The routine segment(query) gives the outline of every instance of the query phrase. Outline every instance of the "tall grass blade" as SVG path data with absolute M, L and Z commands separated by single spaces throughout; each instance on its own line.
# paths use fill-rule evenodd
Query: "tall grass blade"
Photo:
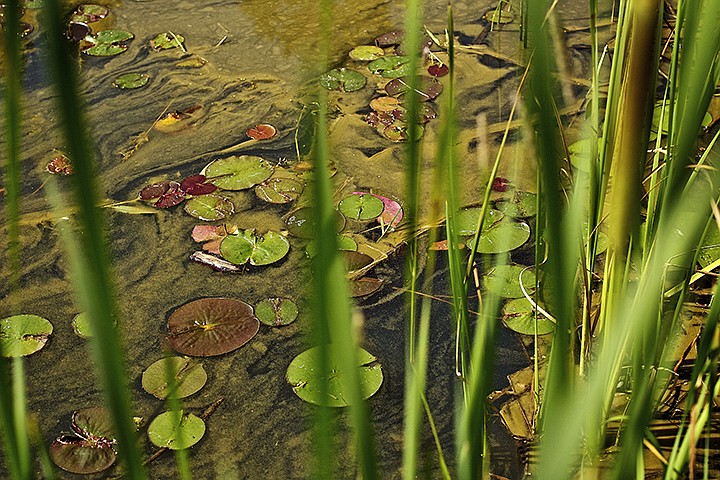
M 91 344 L 98 376 L 104 389 L 106 401 L 113 419 L 117 435 L 119 454 L 128 479 L 144 479 L 145 475 L 137 445 L 137 437 L 133 423 L 121 344 L 114 322 L 118 319 L 118 311 L 114 294 L 102 215 L 98 206 L 99 202 L 91 144 L 85 126 L 81 100 L 77 90 L 77 63 L 72 57 L 68 43 L 64 38 L 63 13 L 57 0 L 47 0 L 45 4 L 43 21 L 47 36 L 49 66 L 52 72 L 58 99 L 62 128 L 76 172 L 72 177 L 74 189 L 83 235 L 76 232 L 71 236 L 75 245 L 69 249 L 77 293 L 81 304 L 91 320 L 93 335 Z

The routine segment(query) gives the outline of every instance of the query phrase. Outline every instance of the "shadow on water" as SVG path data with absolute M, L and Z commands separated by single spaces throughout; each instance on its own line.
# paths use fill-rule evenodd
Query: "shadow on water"
M 87 104 L 102 196 L 113 201 L 131 200 L 142 187 L 159 180 L 178 180 L 201 170 L 218 152 L 246 140 L 245 129 L 258 123 L 271 123 L 279 129 L 279 138 L 241 152 L 264 157 L 274 164 L 294 157 L 293 130 L 298 117 L 302 89 L 312 72 L 317 43 L 316 2 L 219 1 L 199 2 L 112 1 L 113 25 L 135 33 L 127 52 L 108 59 L 82 57 L 82 92 Z M 163 355 L 162 325 L 175 308 L 193 299 L 214 296 L 236 297 L 252 304 L 271 296 L 295 297 L 301 305 L 300 320 L 284 328 L 263 327 L 251 343 L 232 353 L 202 360 L 209 375 L 207 386 L 184 401 L 185 409 L 199 412 L 221 397 L 226 400 L 209 420 L 205 438 L 190 451 L 194 478 L 307 478 L 312 444 L 310 408 L 295 396 L 283 377 L 290 359 L 305 349 L 309 319 L 302 307 L 309 272 L 303 245 L 294 240 L 289 256 L 278 264 L 227 275 L 187 260 L 196 248 L 189 234 L 198 222 L 177 208 L 150 215 L 130 215 L 108 210 L 107 224 L 122 315 L 120 323 L 137 414 L 147 420 L 164 409 L 164 404 L 140 389 L 141 371 Z M 74 335 L 70 322 L 78 312 L 58 234 L 42 190 L 35 192 L 47 178 L 46 163 L 63 149 L 51 92 L 37 52 L 40 39 L 35 32 L 28 40 L 27 93 L 24 113 L 22 233 L 23 262 L 20 292 L 9 293 L 5 266 L 1 272 L 0 292 L 6 300 L 17 294 L 24 312 L 48 317 L 56 329 L 47 347 L 26 361 L 29 411 L 36 417 L 48 443 L 68 427 L 71 411 L 102 403 L 84 340 Z M 399 478 L 402 443 L 402 405 L 404 370 L 404 299 L 400 293 L 403 257 L 398 255 L 376 269 L 387 282 L 382 291 L 359 302 L 365 319 L 364 347 L 379 358 L 386 378 L 378 394 L 370 400 L 385 478 Z M 404 181 L 403 146 L 387 143 L 361 118 L 376 85 L 356 95 L 340 94 L 331 97 L 338 113 L 331 130 L 337 186 L 368 188 L 402 197 Z M 458 56 L 458 88 L 465 201 L 474 203 L 486 174 L 477 159 L 476 117 L 485 113 L 491 125 L 506 119 L 521 70 L 520 64 L 481 61 L 474 55 Z M 457 384 L 454 373 L 453 329 L 448 305 L 434 302 L 428 395 L 448 461 L 453 459 L 453 413 Z M 375 0 L 365 2 L 337 1 L 333 64 L 344 62 L 347 51 L 403 24 L 403 2 Z M 232 222 L 247 228 L 282 230 L 289 206 L 265 206 L 251 191 L 231 193 L 238 211 Z M 495 386 L 506 387 L 505 376 L 528 363 L 515 335 L 501 328 Z M 494 417 L 490 442 L 501 445 L 494 472 L 512 479 L 521 476 L 514 445 Z M 478 19 L 493 2 L 455 2 L 455 22 L 463 38 L 475 39 L 485 27 Z M 176 133 L 161 133 L 150 128 L 161 114 L 202 104 L 202 113 L 190 128 Z M 154 52 L 147 42 L 161 31 L 179 32 L 186 37 L 186 51 Z M 151 80 L 145 88 L 129 91 L 117 89 L 111 83 L 122 73 L 146 72 Z M 427 28 L 438 33 L 444 30 L 446 1 L 431 1 L 426 9 Z M 175 478 L 172 455 L 166 455 L 150 464 L 150 478 Z M 496 47 L 517 55 L 517 28 L 498 33 Z M 432 438 L 422 440 L 431 479 L 438 475 Z M 425 133 L 425 163 L 430 166 L 436 132 L 431 128 Z M 450 292 L 442 267 L 437 274 L 438 294 Z M 341 478 L 355 478 L 351 460 L 341 461 Z M 535 184 L 529 167 L 522 176 L 515 175 L 518 186 Z M 338 436 L 338 451 L 348 452 L 349 438 Z M 207 63 L 184 67 L 183 62 L 198 55 Z M 10 301 L 3 301 L 0 317 L 8 316 Z M 345 415 L 338 412 L 337 423 L 346 423 Z M 61 188 L 68 191 L 66 178 L 60 178 Z

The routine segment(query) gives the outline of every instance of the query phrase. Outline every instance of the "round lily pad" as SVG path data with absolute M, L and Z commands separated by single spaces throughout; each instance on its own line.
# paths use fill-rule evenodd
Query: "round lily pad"
M 285 220 L 286 227 L 289 233 L 299 238 L 312 239 L 315 235 L 317 231 L 315 223 L 312 209 L 308 207 L 304 207 L 290 213 Z M 336 232 L 342 231 L 346 222 L 345 218 L 341 213 L 336 211 Z
M 362 45 L 354 48 L 349 52 L 349 55 L 352 59 L 360 61 L 371 61 L 383 56 L 384 56 L 384 50 L 378 46 L 372 45 Z
M 498 210 L 509 216 L 516 218 L 524 218 L 533 216 L 537 213 L 536 204 L 536 194 L 525 191 L 515 190 L 509 198 L 503 198 L 498 200 L 495 205 Z
M 204 421 L 200 418 L 193 414 L 184 414 L 183 410 L 177 411 L 167 411 L 155 417 L 148 427 L 148 437 L 153 444 L 159 447 L 174 450 L 181 450 L 195 445 L 204 435 L 206 427 Z
M 385 206 L 382 213 L 377 221 L 383 225 L 388 225 L 395 229 L 402 221 L 403 217 L 403 211 L 401 205 L 396 201 L 390 198 L 374 194 L 373 195 L 381 200 Z
M 368 65 L 368 69 L 374 74 L 380 75 L 386 78 L 397 78 L 406 76 L 412 73 L 409 69 L 409 56 L 390 55 L 388 56 L 384 56 L 372 61 Z
M 89 338 L 92 336 L 92 332 L 89 317 L 86 312 L 81 312 L 74 317 L 71 323 L 75 334 L 82 338 Z
M 651 130 L 654 134 L 659 132 L 662 135 L 667 135 L 669 126 L 670 109 L 667 101 L 660 101 L 655 104 L 652 119 Z M 712 123 L 712 117 L 709 112 L 706 112 L 702 120 L 701 125 L 704 128 L 708 126 Z M 664 114 L 662 113 L 664 108 Z M 661 116 L 662 118 L 662 124 L 661 121 Z
M 122 89 L 134 89 L 139 88 L 146 85 L 150 78 L 146 75 L 138 73 L 127 73 L 117 77 L 113 84 L 116 87 Z
M 13 316 L 0 320 L 0 355 L 7 357 L 17 357 L 26 356 L 36 352 L 44 347 L 53 331 L 53 326 L 49 321 L 42 317 L 36 315 L 26 314 L 22 314 Z
M 304 189 L 304 184 L 300 181 L 296 175 L 283 169 L 276 168 L 272 176 L 263 182 L 255 186 L 255 193 L 257 197 L 266 202 L 277 204 L 283 204 L 291 202 L 297 199 Z
M 168 397 L 170 390 L 170 386 L 168 382 L 168 367 L 172 372 L 175 389 L 175 398 L 183 398 L 191 395 L 199 391 L 205 384 L 207 380 L 207 374 L 202 365 L 186 357 L 175 357 L 168 357 L 158 360 L 152 364 L 143 372 L 141 381 L 143 389 L 152 395 L 160 399 L 164 399 Z
M 229 190 L 239 190 L 248 189 L 268 179 L 273 174 L 273 168 L 269 163 L 260 157 L 254 156 L 243 155 L 241 156 L 233 156 L 216 160 L 206 166 L 203 173 L 211 183 L 222 189 Z
M 474 235 L 477 229 L 478 221 L 482 208 L 480 207 L 474 207 L 461 210 L 455 215 L 455 222 L 457 230 L 457 234 L 461 236 Z M 488 209 L 483 224 L 483 231 L 487 230 L 492 225 L 504 217 L 503 213 L 494 209 Z
M 268 298 L 258 303 L 255 307 L 255 314 L 260 321 L 264 324 L 277 327 L 287 325 L 295 321 L 298 315 L 298 309 L 296 304 L 292 300 L 285 298 Z
M 264 140 L 272 138 L 277 134 L 277 130 L 273 125 L 267 124 L 259 124 L 251 127 L 246 130 L 246 134 L 252 139 L 257 140 Z
M 524 222 L 516 222 L 506 217 L 501 220 L 491 225 L 481 233 L 477 251 L 484 254 L 504 253 L 520 247 L 530 238 L 530 227 Z
M 434 64 L 429 65 L 427 70 L 429 75 L 436 77 L 441 77 L 447 75 L 449 72 L 449 67 L 445 64 L 439 63 L 441 64 L 432 63 Z
M 293 359 L 288 368 L 286 378 L 295 393 L 303 400 L 313 404 L 334 407 L 341 407 L 348 406 L 349 402 L 346 396 L 340 380 L 344 372 L 338 368 L 331 366 L 329 378 L 322 378 L 319 374 L 319 347 L 314 347 L 300 354 Z M 383 378 L 382 369 L 376 358 L 364 349 L 358 347 L 357 354 L 357 366 L 360 379 L 363 398 L 368 398 L 376 393 L 382 384 Z M 328 391 L 328 397 L 324 399 L 321 393 L 321 383 L 326 383 Z
M 346 68 L 340 68 L 338 69 L 334 69 L 322 75 L 319 80 L 321 86 L 329 90 L 341 90 L 347 92 L 351 92 L 359 90 L 363 88 L 367 81 L 364 75 L 354 70 Z
M 354 298 L 367 296 L 379 290 L 382 286 L 384 282 L 376 278 L 366 277 L 348 281 L 349 295 Z
M 149 42 L 151 47 L 157 50 L 162 50 L 174 48 L 180 48 L 185 40 L 183 36 L 181 35 L 170 32 L 164 32 L 159 34 Z
M 371 100 L 369 106 L 374 110 L 380 112 L 392 112 L 401 107 L 400 102 L 396 97 L 384 96 L 380 97 L 377 97 Z
M 421 101 L 429 101 L 435 99 L 443 90 L 443 86 L 441 82 L 435 78 L 426 76 L 420 76 L 418 81 L 419 85 L 419 90 L 418 99 Z M 409 88 L 408 78 L 396 78 L 388 82 L 384 87 L 385 92 L 390 96 L 396 96 L 404 94 Z
M 222 241 L 220 245 L 220 252 L 223 257 L 230 262 L 237 265 L 242 265 L 249 261 L 251 265 L 259 266 L 271 264 L 278 261 L 287 255 L 290 247 L 286 237 L 278 232 L 270 231 L 260 237 L 252 230 L 245 230 L 226 236 Z
M 528 293 L 534 292 L 536 279 L 533 269 L 526 269 L 526 267 L 519 265 L 498 265 L 493 267 L 484 275 L 483 282 L 485 289 L 502 297 L 507 298 L 520 298 L 524 296 L 520 283 L 522 277 L 523 285 Z
M 228 199 L 218 195 L 210 194 L 205 195 L 196 196 L 187 201 L 183 209 L 190 215 L 201 220 L 210 221 L 220 220 L 226 218 L 234 213 L 234 204 Z
M 49 449 L 50 456 L 54 463 L 64 470 L 72 473 L 83 474 L 90 474 L 100 472 L 108 468 L 115 462 L 116 456 L 114 449 L 115 443 L 111 418 L 107 410 L 101 407 L 93 407 L 75 411 L 72 418 L 71 428 L 76 435 L 64 435 L 57 438 L 51 445 Z
M 371 265 L 374 261 L 373 257 L 363 253 L 355 251 L 343 251 L 342 254 L 343 258 L 344 258 L 347 270 L 351 272 L 356 271 L 362 269 Z
M 403 40 L 404 36 L 403 32 L 399 31 L 390 31 L 375 38 L 375 44 L 381 47 L 386 47 L 390 46 L 399 45 Z
M 123 52 L 129 47 L 123 43 L 130 40 L 135 37 L 132 33 L 121 30 L 103 30 L 92 36 L 87 36 L 80 42 L 80 48 L 82 52 L 92 56 L 113 56 Z
M 337 235 L 336 238 L 337 243 L 337 247 L 339 251 L 356 251 L 358 247 L 357 242 L 351 237 L 344 235 Z M 318 252 L 317 242 L 315 240 L 311 240 L 306 246 L 306 251 L 310 257 L 314 257 Z
M 537 315 L 537 323 L 535 320 L 534 310 L 531 304 L 525 297 L 508 301 L 503 308 L 503 323 L 512 330 L 518 333 L 528 335 L 533 335 L 537 332 L 538 335 L 543 335 L 551 333 L 555 330 L 555 324 L 540 314 Z
M 167 323 L 168 339 L 172 347 L 178 352 L 186 355 L 197 356 L 215 356 L 230 352 L 240 347 L 249 341 L 259 331 L 259 322 L 253 313 L 253 308 L 246 303 L 239 300 L 227 298 L 204 298 L 187 303 L 180 307 L 171 314 Z
M 381 215 L 384 208 L 384 202 L 377 197 L 369 193 L 363 193 L 359 192 L 348 195 L 339 202 L 338 210 L 348 218 L 355 220 L 364 221 L 371 220 Z

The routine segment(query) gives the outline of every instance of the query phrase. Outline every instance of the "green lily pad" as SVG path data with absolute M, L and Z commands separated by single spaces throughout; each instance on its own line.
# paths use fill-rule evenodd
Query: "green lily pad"
M 373 74 L 377 74 L 387 78 L 398 78 L 410 75 L 412 73 L 410 70 L 409 57 L 405 56 L 392 55 L 379 58 L 369 63 L 368 68 Z
M 568 145 L 568 149 L 570 156 L 569 160 L 572 166 L 583 172 L 590 172 L 591 153 L 592 143 L 594 140 L 591 138 L 584 138 Z M 599 152 L 602 139 L 597 139 L 598 147 L 597 146 Z
M 227 190 L 241 190 L 248 189 L 268 179 L 273 174 L 273 167 L 266 161 L 260 157 L 254 156 L 243 155 L 241 156 L 233 156 L 216 160 L 207 165 L 203 172 L 209 182 L 215 185 L 219 188 Z
M 319 80 L 321 86 L 329 90 L 341 90 L 347 92 L 353 92 L 362 89 L 365 85 L 367 81 L 365 77 L 359 72 L 346 68 L 340 68 L 338 69 L 334 69 L 322 75 Z
M 651 131 L 656 134 L 667 135 L 669 126 L 669 116 L 670 112 L 668 102 L 666 101 L 658 101 L 655 105 L 653 112 L 651 127 Z M 709 112 L 706 112 L 702 120 L 701 125 L 704 129 L 712 123 L 712 117 Z M 662 125 L 660 120 L 662 116 Z
M 263 182 L 255 186 L 255 193 L 258 198 L 269 203 L 278 204 L 285 204 L 296 200 L 300 195 L 304 189 L 304 185 L 295 174 L 284 169 L 279 168 L 275 168 L 272 176 Z
M 339 251 L 356 251 L 358 247 L 357 242 L 351 237 L 344 235 L 337 235 L 336 238 L 337 243 L 337 247 Z M 318 253 L 318 249 L 316 240 L 311 240 L 306 246 L 306 251 L 310 257 L 314 257 Z
M 461 236 L 474 235 L 477 228 L 479 216 L 481 212 L 481 207 L 474 207 L 461 210 L 455 215 L 455 222 L 457 230 L 457 234 Z M 494 209 L 488 209 L 483 224 L 483 231 L 485 231 L 504 217 L 503 213 Z
M 307 239 L 311 239 L 315 236 L 317 229 L 314 221 L 314 217 L 312 209 L 308 207 L 304 207 L 292 212 L 286 217 L 285 222 L 286 227 L 289 233 L 297 237 Z M 336 219 L 335 227 L 337 232 L 343 231 L 346 222 L 345 218 L 341 213 L 336 211 L 335 215 Z
M 151 442 L 155 445 L 162 448 L 167 448 L 171 450 L 180 450 L 188 448 L 196 444 L 204 435 L 206 427 L 204 421 L 200 418 L 193 414 L 184 414 L 183 410 L 176 411 L 167 411 L 155 417 L 148 427 L 148 436 Z
M 507 298 L 519 298 L 524 297 L 520 284 L 520 277 L 522 274 L 523 285 L 528 293 L 532 293 L 535 289 L 536 277 L 533 270 L 520 265 L 497 265 L 489 270 L 484 276 L 483 281 L 483 285 L 485 289 L 502 297 Z
M 176 398 L 183 398 L 191 395 L 199 391 L 205 384 L 207 380 L 207 374 L 202 364 L 197 363 L 189 358 L 175 356 L 160 359 L 153 363 L 143 372 L 141 381 L 143 389 L 147 392 L 160 399 L 164 399 L 168 397 L 170 390 L 170 386 L 168 383 L 168 368 L 171 370 L 173 377 L 176 390 L 175 395 Z
M 118 43 L 130 40 L 134 38 L 134 35 L 130 32 L 122 30 L 110 29 L 112 30 L 104 30 L 97 33 L 94 37 L 98 44 L 111 44 Z
M 251 265 L 259 266 L 266 265 L 276 262 L 285 257 L 289 250 L 289 243 L 286 237 L 278 232 L 270 231 L 260 237 L 252 230 L 244 230 L 233 234 L 227 235 L 222 241 L 220 245 L 220 252 L 223 257 L 230 262 L 237 265 L 242 265 L 249 261 Z
M 524 222 L 516 222 L 507 217 L 501 220 L 484 229 L 480 236 L 477 252 L 485 254 L 491 254 L 508 252 L 520 247 L 530 238 L 530 227 Z
M 717 261 L 720 257 L 720 232 L 716 225 L 711 225 L 710 229 L 704 240 L 699 253 L 698 260 L 701 267 L 705 268 Z
M 246 303 L 239 300 L 228 298 L 204 298 L 184 304 L 173 312 L 168 319 L 167 326 L 167 338 L 173 349 L 182 354 L 194 356 L 215 356 L 230 352 L 242 346 L 255 336 L 259 329 L 259 322 L 253 313 L 253 308 Z
M 122 89 L 134 89 L 139 88 L 146 85 L 150 78 L 146 75 L 138 73 L 127 73 L 117 77 L 113 84 L 116 87 Z
M 362 193 L 358 192 L 349 195 L 342 199 L 338 206 L 338 210 L 348 218 L 361 221 L 365 221 L 374 219 L 381 215 L 384 209 L 384 204 L 381 199 L 369 193 Z
M 349 404 L 340 380 L 343 371 L 331 365 L 329 378 L 322 378 L 319 374 L 319 347 L 315 347 L 305 351 L 294 358 L 287 369 L 286 378 L 296 395 L 305 401 L 313 404 L 334 407 L 343 407 Z M 368 398 L 376 393 L 382 384 L 383 378 L 382 369 L 376 358 L 364 349 L 358 347 L 357 356 L 357 366 L 360 379 L 363 398 Z M 321 395 L 321 383 L 326 383 L 329 397 L 325 398 Z
M 525 297 L 508 301 L 503 308 L 503 323 L 512 330 L 518 333 L 528 335 L 533 335 L 537 332 L 538 335 L 543 335 L 551 333 L 555 330 L 555 324 L 540 314 L 537 315 L 537 323 L 535 320 L 534 310 L 531 304 Z
M 349 55 L 352 59 L 360 61 L 372 61 L 385 55 L 384 49 L 374 45 L 362 45 L 354 48 L 349 52 Z
M 129 32 L 121 30 L 103 30 L 92 36 L 88 35 L 81 41 L 80 46 L 81 51 L 92 56 L 112 56 L 124 52 L 128 47 L 123 43 L 134 38 L 133 34 Z
M 151 47 L 157 50 L 164 50 L 174 48 L 181 48 L 183 43 L 185 40 L 183 36 L 178 34 L 175 34 L 171 32 L 165 32 L 159 34 L 149 42 Z
M 84 53 L 93 56 L 113 56 L 121 53 L 127 50 L 127 46 L 101 43 L 90 47 L 83 50 Z
M 295 321 L 298 315 L 298 308 L 295 302 L 286 298 L 268 298 L 258 303 L 255 307 L 255 314 L 260 321 L 264 324 L 275 327 L 287 325 Z
M 53 325 L 46 319 L 36 315 L 26 314 L 22 314 L 13 316 L 0 320 L 0 355 L 7 357 L 19 357 L 29 355 L 38 351 L 44 347 L 53 331 Z
M 74 317 L 71 323 L 75 334 L 82 338 L 88 338 L 92 337 L 92 332 L 90 323 L 90 319 L 86 312 L 81 312 Z
M 201 220 L 208 221 L 214 221 L 223 219 L 230 216 L 234 213 L 234 204 L 227 198 L 217 195 L 211 194 L 207 194 L 193 197 L 185 203 L 184 210 L 190 215 Z
M 516 218 L 524 218 L 533 216 L 537 213 L 536 204 L 536 194 L 530 192 L 515 190 L 510 198 L 502 198 L 496 201 L 496 209 L 509 216 Z
M 512 10 L 494 9 L 487 12 L 483 15 L 483 19 L 496 24 L 506 24 L 511 23 L 514 19 L 514 14 Z

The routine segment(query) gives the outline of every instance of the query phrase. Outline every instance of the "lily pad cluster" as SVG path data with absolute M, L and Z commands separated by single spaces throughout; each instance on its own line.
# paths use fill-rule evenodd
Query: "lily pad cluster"
M 67 32 L 67 37 L 77 42 L 84 39 L 85 37 L 101 30 L 102 21 L 107 18 L 110 12 L 108 8 L 104 6 L 96 4 L 79 4 L 71 14 L 68 21 Z

